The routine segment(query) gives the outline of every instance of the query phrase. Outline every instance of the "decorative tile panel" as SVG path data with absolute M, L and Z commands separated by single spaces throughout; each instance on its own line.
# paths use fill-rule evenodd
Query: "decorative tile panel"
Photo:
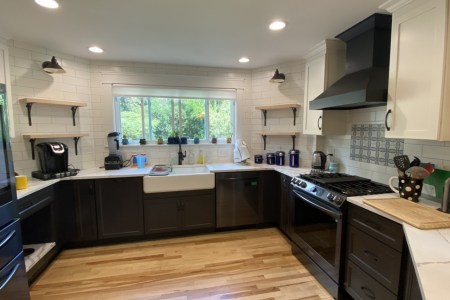
M 385 138 L 385 130 L 383 124 L 353 124 L 351 130 L 350 159 L 352 160 L 386 166 L 394 167 L 393 157 L 400 155 L 403 155 L 404 143 L 404 139 L 389 139 Z

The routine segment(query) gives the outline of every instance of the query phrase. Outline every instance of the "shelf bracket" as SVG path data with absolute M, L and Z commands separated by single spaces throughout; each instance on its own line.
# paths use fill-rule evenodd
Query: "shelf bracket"
M 32 126 L 31 115 L 31 110 L 33 103 L 27 103 L 26 105 L 28 116 L 28 120 L 29 126 Z M 33 158 L 34 160 L 34 155 Z
M 264 147 L 264 150 L 266 150 L 266 141 L 267 135 L 262 135 Z
M 74 138 L 75 151 L 75 155 L 78 155 L 78 142 L 80 138 L 81 137 L 74 137 L 73 140 Z
M 30 140 L 31 148 L 32 160 L 35 160 L 35 140 L 37 139 L 30 139 L 29 142 Z
M 264 126 L 266 126 L 267 111 L 268 110 L 263 109 L 262 111 L 264 118 Z
M 292 135 L 291 138 L 292 136 L 292 140 L 293 144 L 292 149 L 295 149 L 295 145 L 296 135 Z
M 78 108 L 77 106 L 73 106 L 71 107 L 73 122 L 73 126 L 76 126 L 75 117 L 76 112 Z
M 296 116 L 297 108 L 295 107 L 291 107 L 291 108 L 293 112 L 293 119 L 294 117 L 293 122 L 294 127 L 296 124 Z

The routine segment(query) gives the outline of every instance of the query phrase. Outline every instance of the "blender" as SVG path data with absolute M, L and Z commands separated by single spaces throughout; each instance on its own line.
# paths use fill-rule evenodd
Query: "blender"
M 123 163 L 121 155 L 119 151 L 119 138 L 120 133 L 116 132 L 112 132 L 108 134 L 107 139 L 108 144 L 109 154 L 106 158 L 105 156 L 104 164 L 105 170 L 116 170 L 121 168 Z

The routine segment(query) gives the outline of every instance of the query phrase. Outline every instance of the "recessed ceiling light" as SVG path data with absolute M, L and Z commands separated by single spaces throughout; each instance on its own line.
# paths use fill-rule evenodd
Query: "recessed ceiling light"
M 250 59 L 246 57 L 243 57 L 238 60 L 240 63 L 247 63 L 251 60 Z
M 41 6 L 48 8 L 55 9 L 59 7 L 59 5 L 56 0 L 35 0 L 36 3 Z
M 91 46 L 90 48 L 89 46 L 89 51 L 90 51 L 94 53 L 102 53 L 104 52 L 103 49 L 97 46 Z
M 269 28 L 274 31 L 280 30 L 285 28 L 286 26 L 286 22 L 278 20 L 279 21 L 275 21 L 270 24 Z

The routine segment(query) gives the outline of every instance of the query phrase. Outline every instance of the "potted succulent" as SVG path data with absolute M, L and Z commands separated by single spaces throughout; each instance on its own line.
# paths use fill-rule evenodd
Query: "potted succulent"
M 123 135 L 122 141 L 122 145 L 128 145 L 129 143 L 129 139 L 128 141 L 127 135 Z
M 168 140 L 168 144 L 175 144 L 175 138 L 176 134 L 175 136 L 175 131 L 171 131 L 173 132 L 169 135 Z
M 226 141 L 229 145 L 232 141 L 232 136 L 228 136 L 226 140 Z
M 214 145 L 215 144 L 217 143 L 217 137 L 214 135 L 213 134 L 211 141 Z
M 142 145 L 146 145 L 146 143 L 147 143 L 145 138 L 141 138 L 139 141 L 139 144 Z
M 199 144 L 199 141 L 200 143 L 199 137 L 194 137 L 194 144 Z
M 180 138 L 179 133 L 178 131 L 174 131 L 173 134 L 174 140 L 174 144 L 180 144 Z
M 157 144 L 160 145 L 164 144 L 164 141 L 160 135 L 157 140 Z
M 184 136 L 182 137 L 181 138 L 181 144 L 187 144 L 188 142 L 188 137 Z

